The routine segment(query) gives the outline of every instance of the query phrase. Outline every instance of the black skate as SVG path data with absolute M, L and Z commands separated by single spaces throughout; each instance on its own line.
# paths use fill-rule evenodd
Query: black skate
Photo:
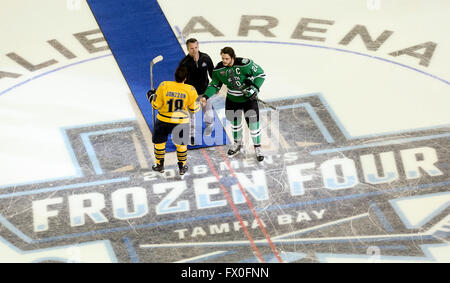
M 229 148 L 228 152 L 227 152 L 230 157 L 235 155 L 240 152 L 240 151 L 242 147 L 242 143 L 240 142 L 236 142 Z
M 261 151 L 261 147 L 260 146 L 256 146 L 258 147 L 255 147 L 255 152 L 257 160 L 260 162 L 264 160 L 264 157 Z
M 183 163 L 182 162 L 178 162 L 179 172 L 179 173 L 182 177 L 188 170 L 188 166 L 187 165 L 183 165 Z
M 164 173 L 164 161 L 162 160 L 161 159 L 160 164 L 154 164 L 152 167 L 153 170 L 161 173 Z

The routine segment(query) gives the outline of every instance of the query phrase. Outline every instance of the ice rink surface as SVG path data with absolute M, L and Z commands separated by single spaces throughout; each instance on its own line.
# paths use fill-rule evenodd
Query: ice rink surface
M 450 182 L 449 173 L 450 79 L 449 2 L 416 0 L 229 1 L 226 8 L 215 1 L 162 0 L 158 3 L 181 47 L 187 37 L 199 39 L 201 51 L 209 54 L 215 63 L 220 61 L 220 48 L 232 46 L 239 57 L 249 57 L 263 67 L 267 76 L 259 97 L 279 108 L 276 112 L 262 105 L 264 162 L 257 164 L 251 146 L 234 158 L 226 157 L 227 146 L 193 150 L 189 152 L 189 174 L 183 179 L 176 175 L 175 158 L 171 153 L 165 175 L 153 173 L 149 168 L 153 162 L 151 135 L 89 6 L 85 1 L 60 1 L 4 0 L 0 12 L 1 33 L 0 61 L 0 262 L 395 262 L 450 262 L 449 227 Z M 223 102 L 219 97 L 215 104 L 217 115 L 222 118 Z

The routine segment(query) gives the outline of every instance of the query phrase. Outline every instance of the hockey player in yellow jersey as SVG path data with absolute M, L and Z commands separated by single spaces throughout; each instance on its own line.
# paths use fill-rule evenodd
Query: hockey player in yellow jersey
M 187 161 L 187 145 L 189 141 L 190 119 L 188 111 L 194 113 L 199 111 L 200 105 L 197 100 L 198 94 L 193 86 L 184 83 L 187 76 L 187 69 L 184 67 L 178 67 L 175 72 L 175 81 L 165 81 L 160 84 L 156 90 L 151 90 L 146 94 L 153 108 L 159 110 L 154 128 L 152 140 L 154 144 L 154 151 L 156 160 L 156 164 L 151 168 L 155 171 L 164 172 L 164 162 L 166 142 L 169 134 L 172 134 L 172 140 L 176 146 L 177 150 L 177 156 L 180 175 L 183 175 L 188 170 Z

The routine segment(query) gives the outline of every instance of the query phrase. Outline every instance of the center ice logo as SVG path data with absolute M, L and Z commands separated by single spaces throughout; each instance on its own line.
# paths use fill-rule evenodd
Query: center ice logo
M 133 229 L 128 224 L 131 220 L 140 229 L 154 225 L 166 226 L 163 219 L 175 217 L 174 225 L 196 220 L 187 220 L 193 212 L 209 215 L 218 221 L 227 216 L 216 212 L 228 210 L 228 203 L 217 187 L 219 183 L 228 188 L 234 204 L 245 210 L 246 201 L 237 183 L 242 185 L 251 202 L 259 206 L 270 205 L 275 195 L 283 195 L 283 199 L 277 199 L 277 205 L 289 205 L 312 199 L 320 200 L 322 194 L 327 196 L 326 202 L 334 202 L 332 196 L 356 196 L 361 193 L 373 192 L 381 196 L 395 188 L 404 188 L 409 183 L 416 184 L 442 180 L 447 174 L 442 150 L 424 143 L 429 140 L 446 141 L 447 133 L 431 133 L 420 137 L 396 138 L 381 142 L 346 142 L 318 97 L 313 96 L 294 101 L 274 102 L 280 110 L 279 117 L 295 115 L 308 123 L 308 136 L 311 142 L 305 143 L 302 127 L 277 122 L 278 128 L 266 127 L 264 131 L 278 132 L 270 138 L 271 144 L 280 143 L 278 147 L 266 146 L 269 154 L 261 165 L 251 156 L 242 155 L 229 161 L 236 174 L 236 178 L 227 177 L 230 173 L 225 161 L 211 150 L 209 154 L 215 162 L 214 166 L 221 176 L 219 180 L 214 177 L 208 164 L 192 150 L 190 174 L 183 180 L 179 180 L 174 168 L 169 167 L 164 175 L 146 170 L 142 171 L 142 165 L 153 163 L 147 151 L 142 153 L 144 146 L 136 146 L 136 140 L 143 140 L 138 128 L 134 124 L 120 125 L 128 131 L 99 130 L 95 128 L 69 130 L 68 135 L 84 176 L 77 180 L 42 184 L 29 191 L 26 186 L 0 196 L 0 201 L 8 201 L 10 197 L 23 196 L 34 196 L 24 200 L 33 208 L 25 213 L 15 214 L 11 206 L 6 213 L 11 216 L 10 221 L 36 237 L 50 232 L 62 235 L 92 230 L 92 225 L 106 234 L 113 233 L 115 228 Z M 329 208 L 318 206 L 303 213 L 300 219 L 311 221 L 325 220 L 332 216 Z M 287 225 L 289 219 L 279 214 L 273 216 L 280 225 Z M 127 163 L 113 165 L 109 160 L 120 160 Z M 137 154 L 128 154 L 125 160 L 120 152 L 133 152 Z M 114 143 L 119 136 L 122 145 Z M 178 239 L 180 232 L 173 232 Z M 108 153 L 100 149 L 109 148 Z M 149 159 L 145 162 L 141 161 L 143 157 Z M 291 105 L 301 105 L 293 109 Z M 128 132 L 129 142 L 125 141 Z M 89 131 L 97 135 L 88 135 Z M 299 217 L 295 211 L 294 217 Z

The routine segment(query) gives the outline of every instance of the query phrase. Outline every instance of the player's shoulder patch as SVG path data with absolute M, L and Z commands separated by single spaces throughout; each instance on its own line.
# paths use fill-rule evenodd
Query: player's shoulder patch
M 251 61 L 250 59 L 246 58 L 237 57 L 234 62 L 234 65 L 239 66 L 243 66 L 247 65 L 252 62 Z

